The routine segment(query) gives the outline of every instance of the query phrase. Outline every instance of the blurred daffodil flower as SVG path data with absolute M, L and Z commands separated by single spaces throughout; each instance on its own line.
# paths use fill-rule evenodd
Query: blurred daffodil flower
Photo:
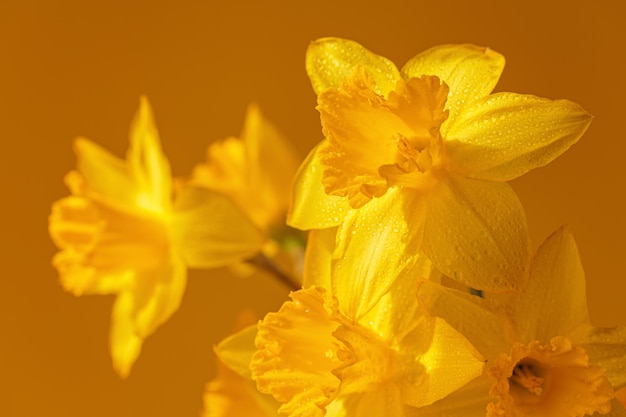
M 87 139 L 76 139 L 77 168 L 66 176 L 66 182 L 72 195 L 53 203 L 48 232 L 61 251 L 52 259 L 64 288 L 76 295 L 91 294 L 116 294 L 111 320 L 110 347 L 114 367 L 120 376 L 126 377 L 139 354 L 144 339 L 150 335 L 178 309 L 185 289 L 187 267 L 210 268 L 229 264 L 259 252 L 264 239 L 259 231 L 230 199 L 220 193 L 197 187 L 182 187 L 174 198 L 169 164 L 161 149 L 158 135 L 148 101 L 143 97 L 130 131 L 130 146 L 125 160 L 121 160 Z
M 532 264 L 529 285 L 522 294 L 485 294 L 483 298 L 425 281 L 421 284 L 418 294 L 420 302 L 430 314 L 444 319 L 463 334 L 487 359 L 486 373 L 482 380 L 482 391 L 479 383 L 439 404 L 436 412 L 455 410 L 467 416 L 484 416 L 486 406 L 488 417 L 504 416 L 521 417 L 531 416 L 542 417 L 566 416 L 571 417 L 600 414 L 614 416 L 626 416 L 626 411 L 614 396 L 614 391 L 626 385 L 626 327 L 596 328 L 589 324 L 585 290 L 585 278 L 573 236 L 567 228 L 561 228 L 545 241 L 537 253 Z
M 291 276 L 299 276 L 304 248 L 304 233 L 286 226 L 286 214 L 290 202 L 292 181 L 300 163 L 301 159 L 289 141 L 262 114 L 258 106 L 252 104 L 248 108 L 243 129 L 239 137 L 231 137 L 212 143 L 207 149 L 207 162 L 198 165 L 194 170 L 190 182 L 194 185 L 221 192 L 233 199 L 239 207 L 267 237 L 263 250 L 264 255 Z M 246 273 L 241 264 L 239 271 Z
M 506 290 L 522 288 L 527 277 L 530 248 L 524 211 L 515 194 L 506 182 L 555 159 L 579 139 L 592 119 L 578 104 L 565 100 L 550 100 L 529 95 L 492 92 L 504 67 L 504 57 L 490 49 L 467 45 L 446 45 L 432 48 L 414 57 L 399 70 L 392 62 L 369 51 L 353 41 L 325 37 L 312 43 L 307 52 L 306 67 L 318 100 L 318 106 L 325 140 L 312 151 L 297 174 L 294 200 L 288 219 L 290 225 L 305 230 L 339 227 L 334 262 L 339 265 L 346 259 L 374 251 L 390 268 L 409 262 L 407 258 L 419 252 L 426 254 L 440 271 L 472 288 Z M 391 283 L 376 279 L 383 292 Z

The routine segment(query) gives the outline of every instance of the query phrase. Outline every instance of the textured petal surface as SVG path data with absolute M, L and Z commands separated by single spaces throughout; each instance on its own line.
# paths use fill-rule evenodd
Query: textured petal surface
M 337 297 L 343 313 L 358 320 L 371 309 L 390 288 L 401 273 L 414 262 L 417 255 L 415 248 L 419 245 L 420 222 L 415 222 L 408 224 L 405 215 L 405 206 L 414 202 L 402 189 L 392 188 L 383 197 L 374 199 L 360 210 L 354 210 L 339 229 L 337 239 L 337 246 L 333 255 L 332 276 L 333 293 Z M 412 212 L 418 217 L 419 206 Z
M 294 182 L 292 202 L 288 212 L 287 224 L 292 227 L 303 230 L 316 229 L 323 229 L 338 226 L 344 219 L 350 209 L 349 200 L 343 197 L 327 195 L 322 184 L 323 168 L 320 162 L 319 149 L 327 142 L 324 141 L 311 151 L 297 172 Z
M 251 256 L 259 251 L 263 242 L 263 236 L 242 211 L 232 201 L 222 194 L 198 187 L 185 187 L 179 193 L 175 201 L 174 210 L 172 217 L 172 229 L 173 237 L 187 265 L 196 268 L 207 268 L 223 266 Z
M 352 74 L 356 66 L 360 66 L 372 75 L 376 82 L 377 88 L 376 92 L 384 96 L 395 87 L 397 80 L 400 79 L 400 74 L 396 66 L 389 60 L 373 53 L 354 41 L 336 38 L 323 38 L 315 41 L 310 44 L 306 54 L 306 69 L 314 89 L 318 95 L 329 88 L 339 88 L 342 84 L 344 79 Z
M 498 93 L 477 101 L 466 107 L 453 124 L 449 124 L 445 135 L 449 169 L 469 177 L 498 181 L 506 181 L 517 177 L 533 169 L 547 164 L 563 153 L 581 137 L 591 122 L 591 117 L 578 104 L 565 100 L 554 101 L 529 95 L 506 93 Z
M 442 179 L 428 195 L 428 211 L 424 228 L 424 238 L 422 249 L 437 268 L 447 275 L 471 287 L 478 289 L 488 289 L 500 291 L 523 288 L 527 278 L 530 254 L 530 247 L 524 210 L 512 189 L 506 183 L 496 183 L 467 179 L 453 175 Z M 412 225 L 418 222 L 409 220 Z
M 512 302 L 514 323 L 521 342 L 527 343 L 533 340 L 541 340 L 546 341 L 557 335 L 566 335 L 574 328 L 589 321 L 586 299 L 586 287 L 584 274 L 573 235 L 568 228 L 562 227 L 551 235 L 538 250 L 532 262 L 530 281 L 523 294 Z
M 491 49 L 467 44 L 465 45 L 447 45 L 437 46 L 421 53 L 406 63 L 401 71 L 404 76 L 409 78 L 420 77 L 424 75 L 435 75 L 445 82 L 450 88 L 446 108 L 450 111 L 448 120 L 441 128 L 445 135 L 448 126 L 452 125 L 459 114 L 470 104 L 475 100 L 490 94 L 498 81 L 504 67 L 505 61 L 504 57 Z
M 571 338 L 573 342 L 578 344 L 584 348 L 588 355 L 590 363 L 601 366 L 604 370 L 605 375 L 616 390 L 626 386 L 626 326 L 621 326 L 610 328 L 598 328 L 587 324 L 581 326 L 572 332 Z

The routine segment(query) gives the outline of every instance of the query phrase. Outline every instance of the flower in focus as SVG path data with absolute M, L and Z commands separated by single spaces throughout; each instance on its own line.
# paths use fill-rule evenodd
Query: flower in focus
M 255 341 L 257 350 L 250 363 L 252 378 L 256 380 L 259 391 L 270 394 L 282 404 L 278 412 L 288 416 L 360 416 L 383 415 L 404 416 L 408 409 L 425 406 L 441 399 L 481 374 L 483 362 L 466 340 L 443 320 L 424 317 L 418 308 L 414 290 L 417 276 L 428 276 L 431 272 L 430 261 L 421 256 L 419 266 L 396 280 L 388 292 L 374 302 L 363 299 L 361 294 L 344 290 L 335 294 L 329 287 L 313 286 L 291 293 L 291 301 L 285 302 L 278 312 L 268 314 L 259 325 Z M 361 301 L 372 307 L 357 317 L 347 312 L 342 305 L 351 306 Z M 351 285 L 349 282 L 335 282 L 333 286 Z M 350 296 L 358 300 L 343 299 Z
M 292 259 L 300 264 L 304 245 L 304 238 L 301 232 L 287 227 L 285 221 L 288 206 L 290 201 L 292 180 L 300 163 L 300 159 L 289 141 L 277 130 L 275 126 L 265 119 L 256 105 L 249 105 L 243 130 L 239 138 L 231 137 L 212 143 L 207 149 L 207 161 L 199 165 L 195 168 L 190 182 L 195 185 L 221 192 L 233 199 L 259 229 L 263 231 L 268 238 L 263 249 L 264 254 L 278 263 L 291 274 L 299 275 L 299 265 L 293 265 Z
M 618 327 L 609 329 L 597 328 L 590 325 L 586 301 L 584 275 L 573 236 L 567 228 L 561 228 L 545 241 L 535 256 L 532 264 L 528 288 L 521 294 L 510 295 L 485 293 L 483 298 L 425 281 L 421 284 L 418 295 L 420 301 L 431 315 L 443 318 L 463 334 L 488 360 L 482 396 L 473 392 L 476 407 L 483 413 L 487 405 L 487 417 L 505 416 L 520 417 L 532 416 L 543 417 L 565 416 L 580 417 L 596 413 L 614 416 L 626 416 L 626 411 L 614 397 L 614 391 L 626 385 L 626 328 Z M 475 400 L 482 397 L 482 403 Z
M 554 101 L 533 96 L 510 93 L 492 93 L 504 66 L 504 57 L 492 50 L 471 45 L 447 45 L 432 48 L 414 57 L 399 71 L 392 62 L 349 40 L 326 38 L 311 43 L 307 53 L 307 70 L 318 99 L 318 104 L 325 140 L 312 151 L 297 174 L 294 200 L 288 219 L 289 225 L 306 230 L 339 226 L 337 241 L 342 243 L 333 254 L 337 264 L 371 250 L 370 242 L 375 241 L 388 266 L 407 261 L 407 254 L 425 253 L 443 273 L 471 287 L 498 290 L 520 289 L 527 277 L 530 250 L 524 211 L 515 194 L 506 182 L 555 159 L 579 139 L 590 123 L 590 117 L 578 104 L 565 100 Z M 376 200 L 390 200 L 376 205 L 371 204 Z
M 228 198 L 219 193 L 196 187 L 183 187 L 173 199 L 169 164 L 162 152 L 150 107 L 146 99 L 142 99 L 130 133 L 130 146 L 125 160 L 119 159 L 89 140 L 80 138 L 76 140 L 77 168 L 66 176 L 65 180 L 72 195 L 54 202 L 49 220 L 50 236 L 61 251 L 52 258 L 64 289 L 77 295 L 90 294 L 116 294 L 111 320 L 110 347 L 114 367 L 120 376 L 126 377 L 140 352 L 143 340 L 151 334 L 177 310 L 186 286 L 186 267 L 211 268 L 235 262 L 260 250 L 263 240 L 258 230 Z

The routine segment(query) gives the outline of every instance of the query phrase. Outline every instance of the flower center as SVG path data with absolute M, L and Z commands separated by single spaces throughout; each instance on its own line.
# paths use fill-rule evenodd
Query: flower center
M 567 417 L 580 417 L 596 413 L 605 414 L 610 411 L 613 395 L 612 388 L 600 367 L 589 365 L 586 350 L 574 345 L 566 338 L 558 336 L 551 339 L 550 343 L 545 345 L 535 340 L 527 345 L 518 343 L 513 346 L 510 355 L 504 354 L 499 357 L 488 373 L 496 381 L 490 392 L 491 396 L 498 397 L 498 401 L 488 405 L 487 417 L 506 416 L 523 417 L 529 416 L 540 417 L 562 416 Z

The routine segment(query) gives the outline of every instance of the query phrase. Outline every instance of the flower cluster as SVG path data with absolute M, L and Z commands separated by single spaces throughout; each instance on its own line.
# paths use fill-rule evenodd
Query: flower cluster
M 626 327 L 598 328 L 590 324 L 586 301 L 585 278 L 572 232 L 565 226 L 555 231 L 533 254 L 523 207 L 507 182 L 552 161 L 580 139 L 592 119 L 577 103 L 506 92 L 492 93 L 504 67 L 503 55 L 475 45 L 443 45 L 420 53 L 401 68 L 352 41 L 326 37 L 311 43 L 306 56 L 306 69 L 316 93 L 324 138 L 301 163 L 287 140 L 251 105 L 241 137 L 211 143 L 205 160 L 186 179 L 172 179 L 146 99 L 142 101 L 131 131 L 128 155 L 123 161 L 86 139 L 76 140 L 77 168 L 65 177 L 72 195 L 54 203 L 49 226 L 51 236 L 61 251 L 52 259 L 65 289 L 76 294 L 115 294 L 109 345 L 115 370 L 125 378 L 139 355 L 143 341 L 178 309 L 185 287 L 187 269 L 227 266 L 240 275 L 259 268 L 271 273 L 293 290 L 280 309 L 259 320 L 243 316 L 237 330 L 214 349 L 221 362 L 217 377 L 206 386 L 205 417 L 317 417 L 434 416 L 539 417 L 626 416 L 623 389 L 626 385 Z

